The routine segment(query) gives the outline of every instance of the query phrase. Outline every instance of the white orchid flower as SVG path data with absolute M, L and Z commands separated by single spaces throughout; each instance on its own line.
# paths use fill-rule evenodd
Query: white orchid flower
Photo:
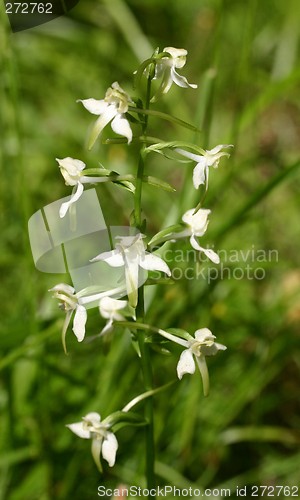
M 128 109 L 129 104 L 134 104 L 130 97 L 120 86 L 118 82 L 114 82 L 110 88 L 107 91 L 104 99 L 98 100 L 92 98 L 76 101 L 78 102 L 82 102 L 83 106 L 91 113 L 99 116 L 92 130 L 88 148 L 91 149 L 104 128 L 111 122 L 111 127 L 114 132 L 127 138 L 129 144 L 132 139 L 132 131 L 128 120 L 124 116 Z
M 99 414 L 95 412 L 90 412 L 82 420 L 82 422 L 75 423 L 67 425 L 68 428 L 79 437 L 85 439 L 92 439 L 92 456 L 99 470 L 102 471 L 100 459 L 100 453 L 107 462 L 109 466 L 113 467 L 115 463 L 117 448 L 118 450 L 118 442 L 113 432 L 109 431 L 110 427 L 105 421 L 101 422 L 101 418 Z
M 159 96 L 168 92 L 174 82 L 178 86 L 185 88 L 191 87 L 192 88 L 197 88 L 197 84 L 190 84 L 185 77 L 178 74 L 176 70 L 182 68 L 186 62 L 187 50 L 183 49 L 179 49 L 171 47 L 165 47 L 162 51 L 168 53 L 171 57 L 164 57 L 160 59 L 157 59 L 156 63 L 155 78 L 162 78 L 162 81 L 158 90 L 156 94 L 152 97 L 151 101 L 154 102 L 158 99 Z
M 198 189 L 200 185 L 205 184 L 207 189 L 208 185 L 209 167 L 217 168 L 221 157 L 225 156 L 229 157 L 231 155 L 227 152 L 221 150 L 225 148 L 233 147 L 233 145 L 222 145 L 217 146 L 211 150 L 205 150 L 202 155 L 197 155 L 188 151 L 183 150 L 179 148 L 175 149 L 178 153 L 192 160 L 198 162 L 193 172 L 193 183 L 195 188 Z
M 62 332 L 62 341 L 65 352 L 66 352 L 66 347 L 65 340 L 66 332 L 72 316 L 73 312 L 75 312 L 73 323 L 73 331 L 78 341 L 78 342 L 82 342 L 85 336 L 85 327 L 87 319 L 87 313 L 86 309 L 79 301 L 76 295 L 75 290 L 73 287 L 64 283 L 61 283 L 48 290 L 54 292 L 53 297 L 58 298 L 60 302 L 59 306 L 66 312 L 66 316 Z
M 163 337 L 186 348 L 181 354 L 177 367 L 177 374 L 179 379 L 181 380 L 184 374 L 188 373 L 193 374 L 196 368 L 195 359 L 198 366 L 202 379 L 204 396 L 208 395 L 209 389 L 209 376 L 207 367 L 205 357 L 215 355 L 220 350 L 227 350 L 226 346 L 217 343 L 213 340 L 216 338 L 208 328 L 203 328 L 196 331 L 193 338 L 188 332 L 181 331 L 185 333 L 184 335 L 178 336 L 170 332 L 165 331 L 161 329 L 153 329 L 157 333 L 163 336 Z
M 62 174 L 65 180 L 66 185 L 73 186 L 73 192 L 71 197 L 69 201 L 62 204 L 59 211 L 60 218 L 64 217 L 72 204 L 76 202 L 80 198 L 82 194 L 84 189 L 83 185 L 89 183 L 93 184 L 98 183 L 105 182 L 110 179 L 107 177 L 96 177 L 86 176 L 82 173 L 86 166 L 86 165 L 83 161 L 69 157 L 61 159 L 56 158 L 56 162 L 57 161 Z
M 216 338 L 208 328 L 203 328 L 195 331 L 195 338 L 189 341 L 186 341 L 187 348 L 181 354 L 177 367 L 178 378 L 181 380 L 183 375 L 187 373 L 192 374 L 194 373 L 196 368 L 195 361 L 196 361 L 202 378 L 204 395 L 206 396 L 209 391 L 209 376 L 205 357 L 215 355 L 220 350 L 226 350 L 226 346 L 217 343 L 213 340 Z
M 128 302 L 124 300 L 115 299 L 110 297 L 103 297 L 99 303 L 99 310 L 102 317 L 108 320 L 104 328 L 102 329 L 101 334 L 102 336 L 112 330 L 113 321 L 125 321 L 125 318 L 119 311 L 123 309 L 127 306 Z
M 195 237 L 199 237 L 203 236 L 207 229 L 208 223 L 208 217 L 211 212 L 209 209 L 200 209 L 195 213 L 195 209 L 190 209 L 184 214 L 182 218 L 183 222 L 188 225 L 187 235 L 190 235 L 190 240 L 191 246 L 195 249 L 204 253 L 210 260 L 216 264 L 220 264 L 220 259 L 217 253 L 212 250 L 201 247 Z
M 125 278 L 127 294 L 129 299 L 129 304 L 135 308 L 137 304 L 138 296 L 137 292 L 138 286 L 139 267 L 145 270 L 157 270 L 165 273 L 170 276 L 171 272 L 167 264 L 159 257 L 145 251 L 145 246 L 142 233 L 134 236 L 119 237 L 120 241 L 116 246 L 115 250 L 102 253 L 91 260 L 91 262 L 100 261 L 104 261 L 112 267 L 120 267 L 124 266 L 125 270 Z
M 85 163 L 80 160 L 69 157 L 65 158 L 61 159 L 56 158 L 56 162 L 57 161 L 62 174 L 65 180 L 66 185 L 72 186 L 74 187 L 74 191 L 69 201 L 62 204 L 59 211 L 60 218 L 63 218 L 66 214 L 70 206 L 78 200 L 82 194 L 84 189 L 83 184 L 81 180 L 82 175 L 81 172 L 86 167 Z

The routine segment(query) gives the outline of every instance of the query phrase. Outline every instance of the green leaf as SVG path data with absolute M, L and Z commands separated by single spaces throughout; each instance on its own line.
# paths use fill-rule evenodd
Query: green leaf
M 135 112 L 139 114 L 154 116 L 181 126 L 186 128 L 195 132 L 201 132 L 198 128 L 191 124 L 171 115 L 165 113 L 150 109 L 146 109 L 136 108 L 131 106 L 127 109 L 131 112 Z
M 161 180 L 161 179 L 151 176 L 145 176 L 144 174 L 143 178 L 143 182 L 148 183 L 148 184 L 158 188 L 161 188 L 166 191 L 170 192 L 174 192 L 177 190 L 176 189 L 166 182 Z
M 112 181 L 113 183 L 133 193 L 135 192 L 135 186 L 130 182 L 125 180 L 125 181 L 118 180 L 116 181 Z

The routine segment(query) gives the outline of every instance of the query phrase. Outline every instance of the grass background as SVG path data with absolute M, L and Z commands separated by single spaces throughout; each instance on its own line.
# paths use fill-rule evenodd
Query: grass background
M 266 276 L 264 280 L 216 280 L 209 285 L 203 280 L 178 280 L 173 287 L 161 287 L 152 294 L 146 321 L 158 326 L 186 328 L 190 332 L 207 325 L 229 349 L 209 361 L 212 389 L 208 399 L 202 397 L 200 376 L 186 377 L 166 394 L 155 397 L 158 483 L 181 487 L 234 488 L 246 485 L 298 485 L 300 465 L 299 368 L 300 269 L 299 264 L 299 168 L 300 103 L 299 34 L 300 14 L 296 0 L 244 0 L 189 0 L 143 0 L 83 0 L 66 16 L 31 30 L 12 34 L 5 13 L 1 11 L 0 39 L 1 57 L 1 199 L 1 272 L 0 499 L 32 500 L 97 498 L 97 485 L 115 486 L 119 483 L 144 485 L 143 430 L 127 428 L 118 432 L 119 448 L 116 466 L 100 477 L 92 461 L 87 441 L 77 439 L 64 426 L 90 411 L 98 411 L 104 416 L 120 408 L 143 389 L 137 359 L 129 339 L 118 330 L 109 341 L 79 344 L 68 334 L 69 356 L 63 354 L 60 338 L 63 316 L 46 291 L 62 277 L 39 273 L 33 265 L 27 233 L 27 221 L 36 210 L 69 193 L 62 180 L 54 158 L 70 156 L 84 160 L 91 168 L 101 161 L 105 167 L 124 172 L 135 172 L 135 147 L 98 146 L 88 153 L 84 141 L 93 118 L 74 101 L 80 98 L 102 98 L 107 87 L 116 80 L 130 92 L 133 70 L 158 46 L 185 47 L 189 53 L 187 66 L 180 72 L 199 85 L 198 91 L 172 88 L 160 109 L 198 125 L 203 131 L 196 141 L 206 149 L 221 143 L 234 143 L 233 156 L 212 173 L 206 206 L 213 210 L 206 243 L 215 243 L 215 248 L 245 252 L 250 249 L 277 250 L 279 262 L 251 263 L 254 267 L 264 267 Z M 150 235 L 163 225 L 180 219 L 180 214 L 198 202 L 190 182 L 192 169 L 152 155 L 147 171 L 175 185 L 178 194 L 163 193 L 147 186 L 144 190 L 143 205 Z M 130 195 L 113 186 L 101 186 L 99 193 L 102 207 L 112 224 L 127 224 L 132 205 Z M 174 379 L 178 350 L 175 356 L 152 355 L 156 386 Z M 166 123 L 152 120 L 151 134 L 166 139 L 194 140 L 193 134 Z M 90 312 L 86 335 L 93 335 L 101 326 L 96 310 Z M 172 262 L 171 267 L 195 265 Z M 174 248 L 183 250 L 189 247 L 183 243 Z

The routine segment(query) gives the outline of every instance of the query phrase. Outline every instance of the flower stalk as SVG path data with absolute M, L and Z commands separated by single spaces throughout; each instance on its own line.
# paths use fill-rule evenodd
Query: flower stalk
M 147 423 L 145 431 L 145 452 L 146 470 L 147 486 L 149 490 L 154 489 L 156 485 L 154 468 L 155 460 L 154 425 L 153 397 L 151 396 L 145 402 L 144 416 Z M 142 202 L 142 191 L 145 162 L 145 155 L 144 151 L 147 143 L 142 143 L 140 151 L 138 166 L 137 171 L 136 188 L 134 198 L 134 222 L 138 230 L 143 231 L 141 200 Z M 149 349 L 149 345 L 145 344 L 145 333 L 141 332 L 138 336 L 138 341 L 145 391 L 149 391 L 153 390 L 153 380 L 151 360 Z M 144 323 L 144 286 L 141 286 L 138 291 L 138 300 L 136 312 L 137 321 Z M 151 90 L 151 76 L 148 74 L 146 93 L 145 110 L 148 110 L 150 106 Z M 145 138 L 147 136 L 148 114 L 144 113 L 143 118 L 142 133 Z

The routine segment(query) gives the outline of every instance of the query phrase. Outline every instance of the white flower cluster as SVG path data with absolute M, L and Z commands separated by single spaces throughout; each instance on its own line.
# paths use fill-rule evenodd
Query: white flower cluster
M 62 282 L 50 289 L 59 301 L 61 307 L 66 313 L 62 334 L 63 345 L 66 352 L 66 333 L 73 314 L 73 330 L 78 342 L 82 342 L 85 336 L 87 317 L 87 304 L 98 301 L 100 315 L 106 320 L 106 324 L 99 334 L 101 336 L 111 331 L 116 322 L 125 322 L 135 326 L 135 310 L 138 304 L 139 275 L 143 271 L 160 271 L 170 277 L 171 271 L 162 258 L 146 250 L 145 236 L 139 232 L 133 236 L 116 237 L 117 242 L 113 250 L 100 253 L 89 262 L 105 262 L 110 266 L 124 269 L 124 288 L 108 290 L 102 293 L 87 295 L 77 291 L 71 286 Z M 109 124 L 114 132 L 126 138 L 129 145 L 134 138 L 130 122 L 130 113 L 135 111 L 135 101 L 121 87 L 118 82 L 114 82 L 101 100 L 91 98 L 79 100 L 90 113 L 98 116 L 91 133 L 89 141 L 89 148 L 93 147 L 105 127 Z M 202 378 L 204 396 L 209 393 L 209 381 L 206 356 L 214 355 L 220 350 L 226 350 L 225 346 L 215 342 L 215 337 L 208 328 L 201 328 L 192 336 L 186 331 L 182 336 L 149 326 L 139 324 L 138 331 L 143 328 L 158 334 L 184 348 L 177 363 L 177 374 L 180 381 L 185 373 L 194 374 L 197 364 Z M 69 429 L 81 438 L 92 440 L 92 453 L 97 466 L 101 471 L 100 454 L 110 466 L 114 466 L 118 445 L 117 439 L 111 429 L 113 424 L 108 418 L 102 421 L 98 413 L 90 412 L 80 422 L 68 425 Z M 142 74 L 150 75 L 150 65 L 153 69 L 152 80 L 161 79 L 158 89 L 152 97 L 151 102 L 156 102 L 158 98 L 169 91 L 173 83 L 181 87 L 197 88 L 196 84 L 190 84 L 184 76 L 178 74 L 177 70 L 185 66 L 187 50 L 167 47 L 160 53 L 156 52 L 146 65 L 142 66 Z M 66 184 L 73 187 L 73 191 L 69 200 L 61 205 L 59 214 L 62 219 L 83 194 L 84 185 L 111 181 L 113 177 L 99 172 L 95 169 L 87 170 L 84 162 L 70 157 L 56 160 Z M 184 213 L 180 230 L 171 234 L 169 240 L 189 237 L 191 246 L 198 251 L 203 253 L 213 262 L 217 264 L 221 261 L 217 253 L 200 245 L 198 239 L 206 233 L 210 210 L 202 208 L 198 209 L 193 208 Z M 178 147 L 174 148 L 178 154 L 196 162 L 193 174 L 193 184 L 197 190 L 201 184 L 208 188 L 209 167 L 217 168 L 221 157 L 230 155 L 224 150 L 231 145 L 220 145 L 210 150 L 200 150 L 203 154 L 196 154 Z M 131 318 L 131 322 L 126 320 L 126 316 Z

